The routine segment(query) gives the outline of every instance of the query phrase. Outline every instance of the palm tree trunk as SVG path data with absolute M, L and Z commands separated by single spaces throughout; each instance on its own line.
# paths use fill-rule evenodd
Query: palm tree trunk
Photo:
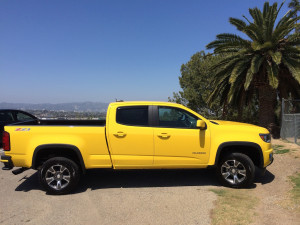
M 245 106 L 239 106 L 238 111 L 238 121 L 242 121 L 243 117 L 243 107 Z
M 228 106 L 227 102 L 225 99 L 223 106 L 222 119 L 225 119 L 228 114 L 228 110 L 227 106 Z
M 263 85 L 265 86 L 261 86 L 258 88 L 259 94 L 259 125 L 268 129 L 270 126 L 270 124 L 275 123 L 275 112 L 276 94 L 276 90 L 274 89 L 269 85 Z

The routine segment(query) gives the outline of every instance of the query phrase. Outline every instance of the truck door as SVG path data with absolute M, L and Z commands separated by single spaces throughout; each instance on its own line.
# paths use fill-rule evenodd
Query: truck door
M 110 109 L 109 120 L 107 125 L 108 141 L 112 159 L 115 168 L 144 168 L 151 167 L 153 164 L 154 151 L 153 140 L 153 128 L 149 126 L 149 106 L 141 105 L 139 106 L 119 106 L 121 107 L 114 106 L 115 108 Z
M 167 167 L 165 168 L 180 167 L 185 168 L 200 167 L 208 162 L 210 145 L 210 135 L 208 130 L 201 130 L 196 127 L 197 121 L 199 118 L 195 115 L 185 110 L 175 107 L 160 106 L 156 107 L 158 119 L 156 127 L 154 129 L 154 144 L 155 148 L 154 165 L 156 167 Z

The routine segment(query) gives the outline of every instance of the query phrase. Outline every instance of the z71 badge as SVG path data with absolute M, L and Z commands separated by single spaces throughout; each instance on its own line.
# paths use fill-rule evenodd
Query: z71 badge
M 30 131 L 30 128 L 18 128 L 14 131 Z

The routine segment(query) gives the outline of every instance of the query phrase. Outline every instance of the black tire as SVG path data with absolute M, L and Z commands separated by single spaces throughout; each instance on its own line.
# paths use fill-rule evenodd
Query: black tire
M 235 188 L 246 188 L 250 186 L 253 182 L 255 175 L 255 167 L 252 161 L 247 155 L 240 153 L 231 153 L 229 154 L 224 156 L 220 161 L 217 167 L 217 175 L 221 183 L 225 186 Z
M 55 157 L 46 161 L 38 172 L 39 177 L 39 181 L 43 188 L 50 194 L 57 195 L 71 193 L 77 185 L 79 181 L 80 175 L 80 171 L 78 165 L 70 159 L 62 157 Z

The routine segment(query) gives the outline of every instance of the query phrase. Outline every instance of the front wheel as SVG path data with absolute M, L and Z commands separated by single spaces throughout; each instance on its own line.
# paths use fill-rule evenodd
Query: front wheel
M 253 183 L 255 172 L 255 167 L 252 161 L 247 155 L 240 153 L 233 153 L 226 155 L 220 162 L 217 167 L 217 175 L 221 183 L 225 186 L 236 188 L 241 188 L 248 187 Z
M 46 190 L 50 194 L 56 194 L 54 195 L 62 194 L 66 194 L 72 191 L 76 186 L 79 180 L 80 174 L 78 165 L 71 160 L 63 157 L 55 157 L 46 161 L 38 172 L 39 176 L 39 180 L 41 184 Z

